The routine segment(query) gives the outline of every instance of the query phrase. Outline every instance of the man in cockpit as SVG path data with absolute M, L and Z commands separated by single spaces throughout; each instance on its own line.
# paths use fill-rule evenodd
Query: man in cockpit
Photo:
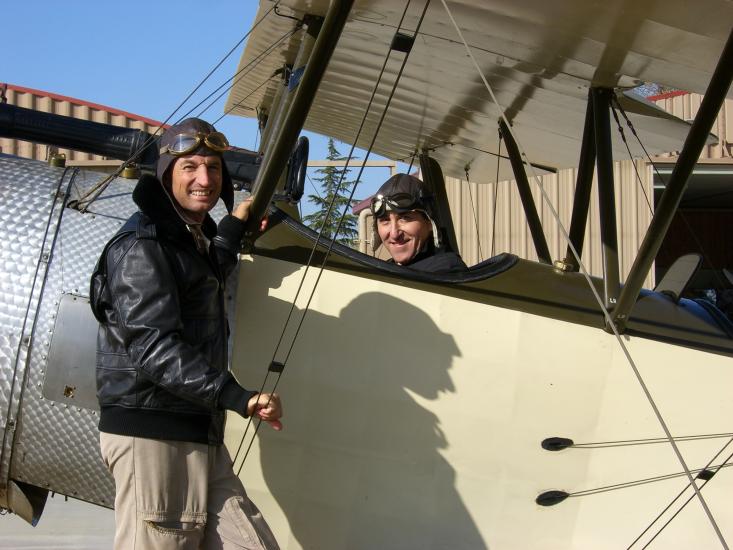
M 435 219 L 432 195 L 421 180 L 408 174 L 396 174 L 388 179 L 379 189 L 371 201 L 371 209 L 374 219 L 374 230 L 383 245 L 391 256 L 391 262 L 425 272 L 461 272 L 467 270 L 467 266 L 457 253 L 445 250 L 440 241 L 440 233 L 435 223 Z
M 278 549 L 277 543 L 262 515 L 246 495 L 223 441 L 226 410 L 261 418 L 280 430 L 282 410 L 278 395 L 247 391 L 228 372 L 228 334 L 224 287 L 227 277 L 237 262 L 239 247 L 251 203 L 246 201 L 233 210 L 233 186 L 221 153 L 229 147 L 225 137 L 202 119 L 187 119 L 169 128 L 162 136 L 156 177 L 145 174 L 134 188 L 133 199 L 139 208 L 106 247 L 93 276 L 90 294 L 92 308 L 100 324 L 97 345 L 97 393 L 100 406 L 100 443 L 102 456 L 115 481 L 116 549 L 171 549 L 176 548 Z M 229 212 L 217 226 L 208 213 L 221 197 Z

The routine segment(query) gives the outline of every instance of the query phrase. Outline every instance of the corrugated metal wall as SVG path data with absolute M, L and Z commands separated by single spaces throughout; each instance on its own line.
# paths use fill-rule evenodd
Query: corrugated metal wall
M 471 265 L 500 252 L 510 252 L 527 259 L 537 259 L 524 211 L 514 182 L 504 181 L 497 184 L 473 182 L 468 186 L 465 179 L 446 178 L 446 185 L 461 253 L 467 264 Z M 652 167 L 644 160 L 615 162 L 614 168 L 621 279 L 625 280 L 651 220 L 653 193 Z M 542 184 L 564 227 L 569 229 L 576 176 L 576 169 L 567 169 L 555 174 L 540 177 Z M 593 275 L 602 276 L 602 264 L 597 191 L 595 179 L 582 257 L 583 262 Z M 730 162 L 733 149 L 728 137 L 733 135 L 733 101 L 726 100 L 713 131 L 720 139 L 719 144 L 706 147 L 700 158 Z M 553 260 L 563 259 L 566 254 L 567 242 L 535 182 L 530 183 Z M 672 94 L 657 101 L 658 105 L 683 119 L 691 120 L 698 110 L 702 95 L 686 94 Z M 653 272 L 645 282 L 645 287 L 654 287 Z M 664 156 L 673 157 L 676 151 Z
M 724 103 L 711 132 L 719 137 L 719 144 L 706 147 L 701 155 L 700 159 L 718 159 L 730 161 L 733 156 L 733 123 L 733 100 L 727 99 Z M 687 120 L 692 120 L 699 109 L 703 96 L 699 94 L 675 93 L 670 93 L 657 100 L 656 104 L 663 109 L 680 118 Z
M 472 182 L 469 186 L 465 181 L 446 177 L 446 186 L 462 257 L 470 266 L 501 252 L 510 252 L 526 259 L 537 260 L 537 256 L 516 185 L 514 181 L 484 184 Z M 623 278 L 628 273 L 645 231 L 651 220 L 652 181 L 650 169 L 644 161 L 627 161 L 615 162 L 614 168 L 620 267 Z M 569 230 L 575 186 L 576 169 L 569 169 L 540 177 L 542 186 L 565 229 Z M 537 184 L 531 180 L 532 191 L 553 261 L 566 257 L 567 242 L 560 227 Z M 582 257 L 585 267 L 594 275 L 602 275 L 602 264 L 597 192 L 595 179 Z M 640 182 L 636 175 L 634 163 L 639 173 Z M 645 284 L 652 285 L 651 277 Z
M 111 108 L 47 92 L 11 85 L 7 85 L 6 93 L 7 103 L 21 107 L 87 120 L 153 132 L 160 126 L 159 122 Z M 40 160 L 48 160 L 49 146 L 39 145 L 24 141 L 4 138 L 0 138 L 0 152 L 13 155 Z M 63 149 L 57 151 L 65 154 L 68 161 L 104 161 L 105 157 Z
M 446 185 L 460 251 L 467 264 L 472 265 L 501 252 L 510 252 L 528 260 L 537 258 L 515 182 L 483 183 L 447 178 Z M 651 208 L 653 180 L 651 167 L 644 160 L 615 162 L 614 168 L 620 250 L 619 259 L 622 280 L 626 277 L 651 219 Z M 160 123 L 114 109 L 40 91 L 8 85 L 6 95 L 10 104 L 68 116 L 154 132 Z M 540 177 L 542 184 L 564 227 L 569 228 L 576 177 L 576 169 L 567 169 L 555 174 Z M 597 188 L 595 182 L 586 232 L 582 260 L 592 274 L 601 276 L 602 268 Z M 552 258 L 556 260 L 565 258 L 567 242 L 535 182 L 530 181 Z M 731 161 L 733 146 L 727 136 L 733 136 L 733 101 L 726 100 L 713 131 L 720 139 L 718 144 L 706 148 L 701 158 Z M 690 120 L 695 116 L 702 98 L 699 94 L 672 93 L 656 101 L 659 106 L 681 118 Z M 0 152 L 46 161 L 49 147 L 0 137 Z M 60 149 L 70 161 L 102 161 L 102 157 Z M 645 282 L 645 286 L 652 287 L 654 282 L 652 273 Z M 371 219 L 367 216 L 365 227 L 371 228 Z

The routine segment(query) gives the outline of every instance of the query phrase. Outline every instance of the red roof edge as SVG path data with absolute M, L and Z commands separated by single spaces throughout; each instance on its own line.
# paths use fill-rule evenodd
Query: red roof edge
M 89 102 L 74 98 L 40 90 L 18 86 L 17 85 L 0 83 L 0 87 L 7 86 L 7 89 L 23 93 L 27 93 L 60 101 L 63 101 L 78 105 L 83 106 L 136 120 L 152 126 L 163 126 L 162 122 L 152 119 L 103 105 Z M 166 129 L 169 126 L 165 125 Z
M 650 101 L 656 101 L 666 99 L 668 99 L 679 96 L 689 94 L 690 92 L 679 90 L 673 91 L 647 97 L 646 99 Z
M 352 213 L 354 214 L 358 214 L 363 210 L 370 207 L 371 200 L 372 196 L 370 196 L 355 204 L 352 208 Z

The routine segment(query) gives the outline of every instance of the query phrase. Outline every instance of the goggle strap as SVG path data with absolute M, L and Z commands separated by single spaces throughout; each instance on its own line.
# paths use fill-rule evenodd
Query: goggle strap
M 174 149 L 167 145 L 160 148 L 160 154 L 169 154 L 175 156 L 184 156 L 196 150 L 203 144 L 213 151 L 221 153 L 229 147 L 229 143 L 224 134 L 217 132 L 212 132 L 208 134 L 198 132 L 194 135 L 182 133 L 174 136 L 174 144 L 184 144 L 189 140 L 193 141 L 187 146 L 181 146 L 180 149 Z

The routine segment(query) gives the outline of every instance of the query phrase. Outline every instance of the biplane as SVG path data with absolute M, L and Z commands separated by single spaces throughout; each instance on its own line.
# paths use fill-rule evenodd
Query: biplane
M 726 503 L 733 487 L 727 468 L 733 455 L 733 323 L 709 301 L 684 295 L 700 261 L 681 257 L 655 289 L 642 288 L 701 149 L 713 140 L 709 129 L 729 91 L 733 68 L 733 4 L 724 0 L 695 2 L 542 2 L 535 0 L 313 0 L 262 1 L 226 105 L 232 113 L 257 117 L 262 133 L 260 152 L 238 157 L 256 212 L 270 214 L 269 230 L 248 236 L 230 296 L 233 371 L 243 384 L 281 392 L 286 402 L 286 430 L 277 434 L 230 416 L 227 439 L 245 486 L 286 549 L 386 548 L 726 548 L 733 535 L 733 513 Z M 60 168 L 16 158 L 0 157 L 4 201 L 3 258 L 2 455 L 0 461 L 0 505 L 37 522 L 48 490 L 111 508 L 114 487 L 98 457 L 93 369 L 96 327 L 88 307 L 88 279 L 101 248 L 133 210 L 130 181 Z M 447 246 L 457 246 L 443 177 L 464 175 L 467 165 L 486 182 L 510 178 L 517 182 L 538 261 L 502 252 L 459 274 L 427 274 L 385 262 L 328 239 L 301 224 L 295 211 L 306 156 L 297 139 L 304 128 L 415 166 L 440 203 L 439 226 Z M 648 153 L 681 152 L 628 277 L 620 277 L 612 161 L 627 149 L 610 127 L 611 109 L 622 110 Z M 578 166 L 566 258 L 551 258 L 531 190 L 544 172 Z M 57 117 L 36 123 L 29 112 L 3 108 L 1 133 L 63 146 L 88 130 Z M 678 120 L 630 90 L 645 82 L 706 94 L 693 122 Z M 77 146 L 149 165 L 143 137 L 120 132 L 74 141 Z M 590 198 L 599 201 L 604 276 L 590 276 L 582 261 Z

